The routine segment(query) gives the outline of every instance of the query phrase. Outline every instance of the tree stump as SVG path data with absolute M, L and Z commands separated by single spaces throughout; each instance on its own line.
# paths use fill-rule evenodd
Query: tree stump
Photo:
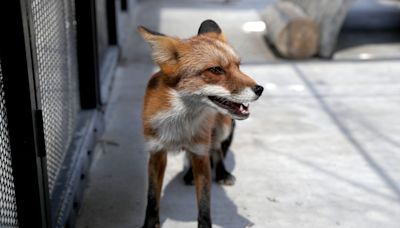
M 269 7 L 262 13 L 262 17 L 267 26 L 267 37 L 270 43 L 275 46 L 277 50 L 283 57 L 301 59 L 311 57 L 317 53 L 319 44 L 319 29 L 318 24 L 302 10 L 302 8 L 290 2 L 278 2 Z
M 292 3 L 302 8 L 307 15 L 314 19 L 315 22 L 319 24 L 321 35 L 318 54 L 322 57 L 330 57 L 333 53 L 337 40 L 338 35 L 342 26 L 344 20 L 354 0 L 281 0 L 281 2 Z

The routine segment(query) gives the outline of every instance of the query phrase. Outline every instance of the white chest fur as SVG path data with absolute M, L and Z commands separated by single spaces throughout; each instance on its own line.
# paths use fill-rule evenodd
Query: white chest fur
M 182 98 L 176 90 L 171 90 L 171 100 L 169 100 L 171 107 L 168 111 L 161 112 L 153 117 L 150 122 L 152 127 L 155 129 L 157 137 L 153 138 L 147 140 L 147 149 L 152 152 L 156 152 L 161 150 L 174 151 L 188 150 L 193 153 L 201 155 L 207 153 L 209 149 L 209 145 L 204 144 L 200 144 L 193 142 L 195 138 L 205 133 L 205 131 L 209 131 L 207 122 L 209 119 L 210 115 L 214 115 L 216 111 L 201 102 L 195 98 Z

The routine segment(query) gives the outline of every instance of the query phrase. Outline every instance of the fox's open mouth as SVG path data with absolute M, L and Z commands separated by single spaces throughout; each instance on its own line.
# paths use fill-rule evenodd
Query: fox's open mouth
M 214 96 L 209 96 L 208 98 L 215 104 L 222 108 L 227 110 L 232 114 L 238 116 L 242 118 L 246 118 L 248 117 L 250 113 L 248 109 L 249 108 L 249 104 L 238 103 L 228 100 L 225 98 Z

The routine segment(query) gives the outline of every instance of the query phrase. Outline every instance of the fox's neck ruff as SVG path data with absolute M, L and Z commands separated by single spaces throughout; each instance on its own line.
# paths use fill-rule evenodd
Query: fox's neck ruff
M 176 90 L 170 89 L 171 99 L 165 102 L 170 102 L 171 108 L 165 111 L 161 111 L 151 118 L 151 124 L 157 133 L 156 141 L 171 150 L 181 150 L 188 146 L 190 150 L 199 150 L 199 154 L 201 149 L 194 148 L 195 143 L 195 139 L 202 135 L 207 134 L 217 111 L 196 99 L 189 97 L 181 96 Z M 201 150 L 205 150 L 202 147 Z
M 189 125 L 196 125 L 196 123 L 204 121 L 207 117 L 207 116 L 215 114 L 217 112 L 215 110 L 202 102 L 198 99 L 190 97 L 182 96 L 174 89 L 170 89 L 169 93 L 171 94 L 169 101 L 165 101 L 170 103 L 170 109 L 165 111 L 161 111 L 155 115 L 152 119 L 152 125 L 156 128 L 160 128 L 164 125 L 174 125 L 189 124 L 185 127 L 189 128 Z

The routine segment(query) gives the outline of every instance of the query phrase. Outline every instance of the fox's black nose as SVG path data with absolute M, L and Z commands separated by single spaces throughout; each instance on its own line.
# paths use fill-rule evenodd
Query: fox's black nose
M 261 95 L 263 91 L 263 87 L 259 85 L 256 85 L 256 86 L 252 88 L 252 89 L 257 96 L 261 96 Z

